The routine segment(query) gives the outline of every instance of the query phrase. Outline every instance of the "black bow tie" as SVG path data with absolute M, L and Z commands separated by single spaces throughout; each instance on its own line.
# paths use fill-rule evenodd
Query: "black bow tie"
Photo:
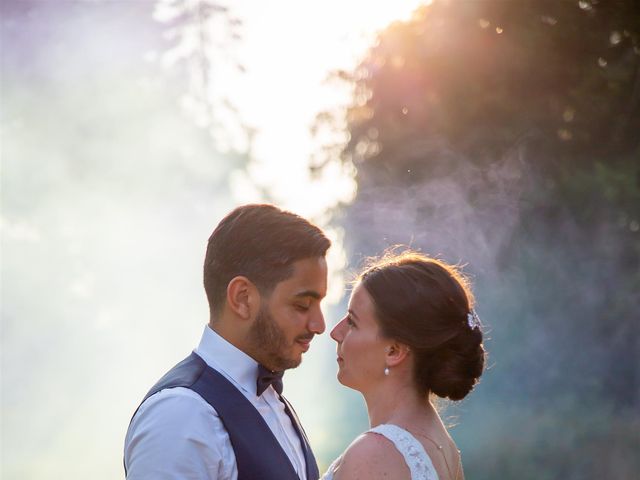
M 260 396 L 271 384 L 278 394 L 281 394 L 283 390 L 283 385 L 282 378 L 285 371 L 276 372 L 272 372 L 260 364 L 258 367 L 258 374 L 256 387 L 257 396 Z

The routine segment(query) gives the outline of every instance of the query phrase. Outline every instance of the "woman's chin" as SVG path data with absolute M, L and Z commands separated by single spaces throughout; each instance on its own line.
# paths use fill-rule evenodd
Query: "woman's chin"
M 344 386 L 353 389 L 355 388 L 352 385 L 349 381 L 348 376 L 346 376 L 342 370 L 338 370 L 337 377 L 338 382 Z

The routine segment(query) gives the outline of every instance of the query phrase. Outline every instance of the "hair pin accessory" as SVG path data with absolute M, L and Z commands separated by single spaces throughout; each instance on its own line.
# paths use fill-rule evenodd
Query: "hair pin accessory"
M 479 328 L 481 327 L 481 323 L 479 318 L 477 314 L 474 309 L 471 309 L 469 313 L 467 315 L 467 320 L 468 326 L 472 329 Z

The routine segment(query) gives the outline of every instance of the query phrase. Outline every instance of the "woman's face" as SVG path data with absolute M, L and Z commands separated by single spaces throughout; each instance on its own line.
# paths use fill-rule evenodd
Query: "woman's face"
M 331 330 L 331 337 L 337 342 L 338 380 L 344 385 L 362 392 L 366 390 L 384 377 L 385 361 L 385 348 L 390 342 L 381 337 L 378 324 L 375 315 L 374 305 L 370 295 L 362 285 L 358 284 L 351 295 L 347 315 Z

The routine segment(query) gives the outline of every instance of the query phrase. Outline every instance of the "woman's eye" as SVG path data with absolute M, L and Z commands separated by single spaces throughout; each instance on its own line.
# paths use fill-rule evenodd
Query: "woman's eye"
M 353 327 L 355 327 L 355 323 L 351 317 L 352 316 L 347 316 L 346 318 L 346 322 L 348 326 Z

